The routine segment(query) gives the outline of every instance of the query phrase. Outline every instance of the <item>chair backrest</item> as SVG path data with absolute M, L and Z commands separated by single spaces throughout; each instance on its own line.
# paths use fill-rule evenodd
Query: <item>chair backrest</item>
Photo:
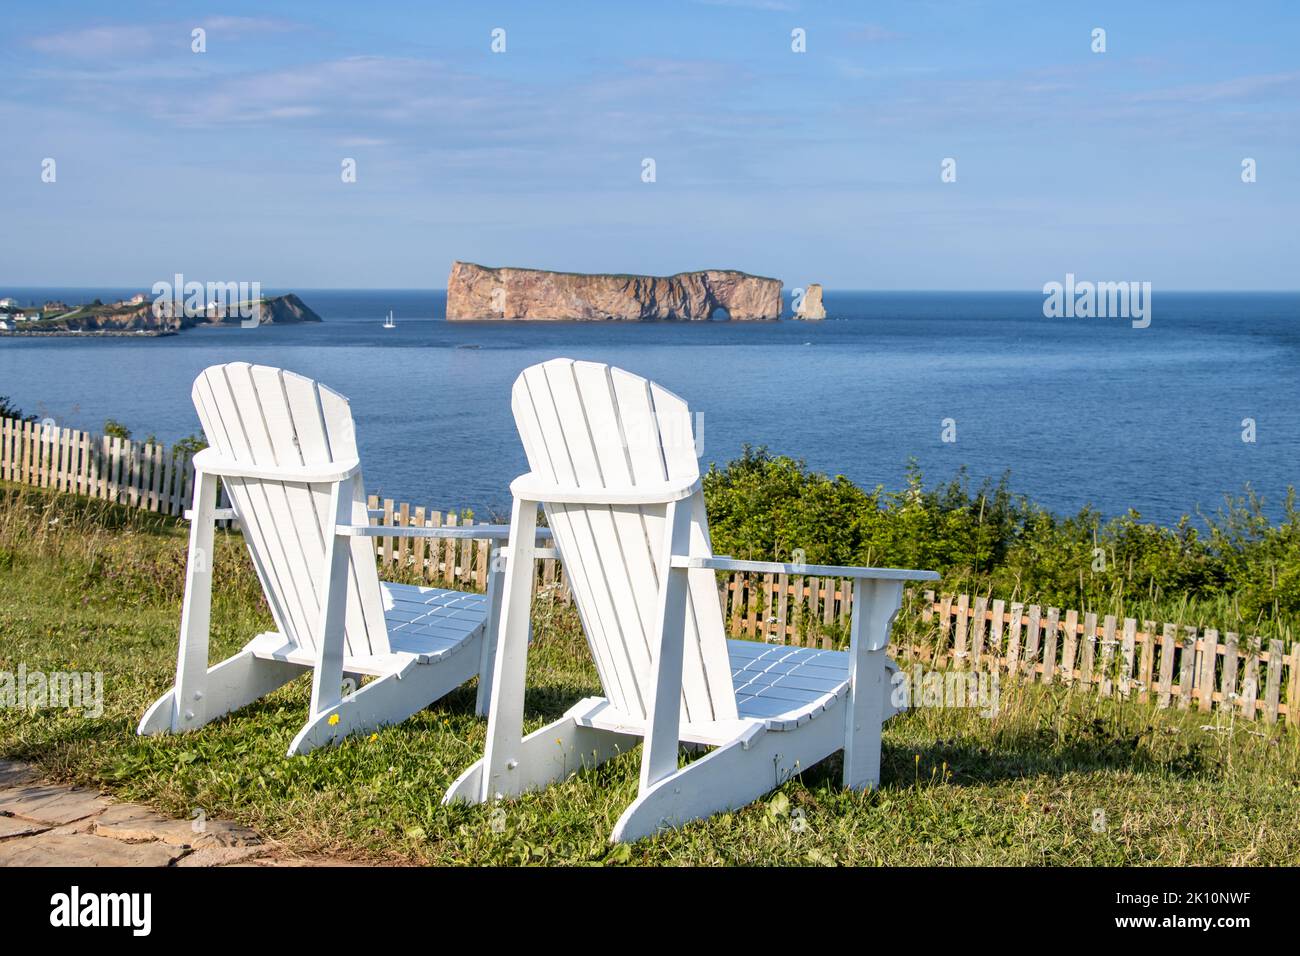
M 358 458 L 349 400 L 330 389 L 293 372 L 240 362 L 208 367 L 196 379 L 191 394 L 209 444 L 224 458 L 261 467 L 298 467 L 348 461 Z M 313 650 L 323 597 L 322 588 L 326 542 L 333 528 L 329 483 L 223 477 L 222 481 L 237 516 L 279 632 L 291 643 Z M 390 650 L 374 553 L 370 538 L 348 538 L 351 549 L 344 645 L 349 655 L 382 654 Z M 360 475 L 351 487 L 353 524 L 369 523 Z
M 515 382 L 512 394 L 513 412 L 532 473 L 558 485 L 590 489 L 627 489 L 700 476 L 689 410 L 684 400 L 642 377 L 603 364 L 557 359 L 527 368 Z M 660 583 L 668 570 L 661 565 L 664 546 L 666 505 L 548 504 L 544 507 L 607 698 L 622 712 L 644 720 L 653 694 L 650 659 Z M 715 573 L 703 569 L 690 571 L 682 684 L 682 719 L 688 723 L 736 718 L 736 704 Z M 678 505 L 692 508 L 691 554 L 712 554 L 703 499 L 699 492 Z

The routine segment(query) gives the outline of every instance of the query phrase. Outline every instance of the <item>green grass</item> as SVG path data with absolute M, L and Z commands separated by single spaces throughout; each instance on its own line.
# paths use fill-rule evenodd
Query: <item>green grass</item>
M 639 750 L 545 791 L 493 807 L 440 807 L 444 788 L 482 752 L 485 723 L 474 717 L 472 683 L 398 726 L 297 759 L 283 754 L 307 716 L 309 683 L 305 676 L 260 702 L 188 735 L 134 738 L 139 715 L 172 682 L 184 565 L 185 529 L 171 520 L 81 499 L 0 485 L 0 669 L 103 671 L 106 709 L 97 721 L 69 711 L 0 709 L 0 757 L 33 760 L 52 778 L 97 786 L 184 818 L 197 809 L 250 825 L 296 850 L 377 862 L 456 864 L 994 864 L 998 865 L 1281 864 L 1300 862 L 1300 734 L 1276 728 L 1069 694 L 1065 689 L 1003 685 L 1000 713 L 990 720 L 971 710 L 918 710 L 890 722 L 885 738 L 882 788 L 869 794 L 847 793 L 837 788 L 838 757 L 827 761 L 749 807 L 614 851 L 606 839 L 620 812 L 636 793 Z M 526 705 L 527 729 L 535 729 L 599 687 L 572 609 L 539 599 Z M 238 536 L 221 534 L 215 566 L 212 659 L 233 653 L 270 619 Z M 1097 810 L 1105 813 L 1105 828 L 1093 830 Z

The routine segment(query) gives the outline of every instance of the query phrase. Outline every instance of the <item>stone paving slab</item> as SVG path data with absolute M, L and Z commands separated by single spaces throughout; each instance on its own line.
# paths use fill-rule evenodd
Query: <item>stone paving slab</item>
M 49 829 L 48 825 L 6 816 L 0 816 L 0 840 L 10 837 L 32 835 Z
M 307 866 L 336 862 L 321 858 L 288 856 L 250 829 L 219 819 L 205 819 L 196 831 L 194 821 L 172 819 L 141 805 L 117 801 L 86 788 L 43 783 L 34 768 L 21 762 L 0 760 L 0 866 L 173 866 L 184 867 L 259 866 Z
M 167 866 L 186 852 L 184 848 L 158 843 L 133 844 L 88 834 L 65 834 L 45 833 L 28 837 L 11 839 L 0 842 L 0 866 L 65 866 L 88 867 L 111 866 Z
M 22 786 L 0 789 L 0 813 L 48 824 L 65 824 L 92 816 L 106 809 L 110 804 L 109 799 L 94 791 L 55 785 L 30 784 Z
M 254 831 L 223 820 L 205 820 L 195 829 L 196 821 L 167 818 L 147 808 L 131 804 L 113 804 L 95 818 L 93 828 L 95 834 L 129 842 L 159 841 L 178 846 L 198 847 L 244 847 L 260 845 L 263 840 Z

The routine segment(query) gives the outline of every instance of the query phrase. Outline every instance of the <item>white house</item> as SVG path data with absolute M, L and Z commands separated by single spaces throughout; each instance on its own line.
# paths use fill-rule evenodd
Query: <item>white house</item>
M 16 299 L 9 297 L 0 298 L 0 308 L 13 308 L 18 306 L 18 303 Z

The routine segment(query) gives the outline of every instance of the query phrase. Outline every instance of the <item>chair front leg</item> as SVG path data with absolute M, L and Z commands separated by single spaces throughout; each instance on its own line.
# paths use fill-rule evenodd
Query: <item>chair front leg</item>
M 200 470 L 196 477 L 188 552 L 176 676 L 170 728 L 177 732 L 200 726 L 205 722 L 204 701 L 208 664 L 215 512 L 217 489 L 217 476 Z
M 659 564 L 661 574 L 651 663 L 654 691 L 650 702 L 640 775 L 639 792 L 643 794 L 656 783 L 676 772 L 679 741 L 686 600 L 689 587 L 688 569 L 672 567 L 673 555 L 688 555 L 691 521 L 691 503 L 687 501 L 668 503 L 665 518 L 665 532 L 662 555 Z
M 342 697 L 342 669 L 344 653 L 348 567 L 351 554 L 351 539 L 338 533 L 336 528 L 350 524 L 352 511 L 351 487 L 345 491 L 345 481 L 332 485 L 329 513 L 333 516 L 335 529 L 326 542 L 322 579 L 317 592 L 321 595 L 317 627 L 314 634 L 316 653 L 311 696 L 311 719 L 339 704 Z
M 889 691 L 886 675 L 887 648 L 892 624 L 901 606 L 903 582 L 877 579 L 855 579 L 849 658 L 849 694 L 844 737 L 843 786 L 852 789 L 875 788 L 880 782 L 881 738 L 886 695 Z
M 487 734 L 480 800 L 486 803 L 498 796 L 514 796 L 524 789 L 523 779 L 518 772 L 520 763 L 529 626 L 533 593 L 534 559 L 538 502 L 517 498 L 513 502 L 509 541 L 509 553 L 501 589 L 500 614 L 496 631 L 496 650 L 493 659 Z

